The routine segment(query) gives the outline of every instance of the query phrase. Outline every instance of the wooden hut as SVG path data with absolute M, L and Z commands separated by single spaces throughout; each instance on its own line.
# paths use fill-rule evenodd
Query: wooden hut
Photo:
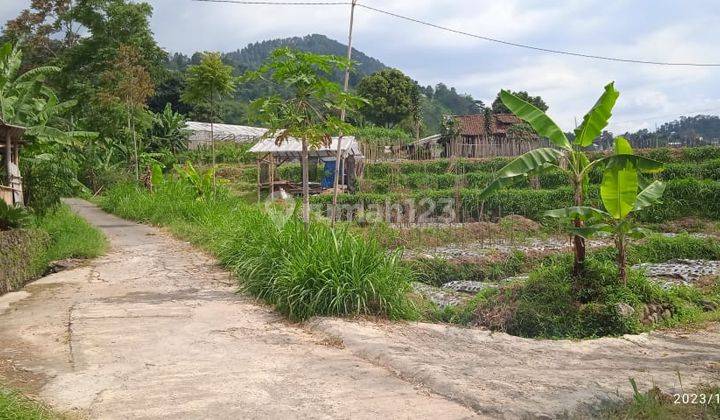
M 535 148 L 542 147 L 543 143 L 535 133 L 521 130 L 512 131 L 522 126 L 522 120 L 511 114 L 476 114 L 472 115 L 459 115 L 452 117 L 457 121 L 458 133 L 458 138 L 447 145 L 451 150 L 445 153 L 448 156 L 479 158 L 501 156 L 517 156 Z
M 341 150 L 339 184 L 341 189 L 351 192 L 355 191 L 357 179 L 363 175 L 364 159 L 355 137 L 347 136 L 341 138 L 335 137 L 330 144 L 308 150 L 308 160 L 310 165 L 316 165 L 324 163 L 326 171 L 324 182 L 315 182 L 310 184 L 311 193 L 318 194 L 331 189 L 335 174 L 328 168 L 334 168 L 339 141 Z M 290 194 L 301 194 L 301 180 L 286 180 L 277 178 L 277 169 L 283 164 L 301 161 L 302 142 L 293 138 L 287 139 L 278 144 L 274 138 L 268 138 L 260 141 L 249 150 L 257 155 L 258 179 L 258 198 L 264 189 L 270 193 L 277 192 L 281 189 Z
M 25 131 L 25 128 L 8 124 L 0 120 L 0 156 L 2 156 L 3 166 L 2 176 L 0 179 L 0 199 L 10 205 L 23 205 L 23 196 L 22 179 L 19 168 L 19 152 L 23 142 L 22 138 Z

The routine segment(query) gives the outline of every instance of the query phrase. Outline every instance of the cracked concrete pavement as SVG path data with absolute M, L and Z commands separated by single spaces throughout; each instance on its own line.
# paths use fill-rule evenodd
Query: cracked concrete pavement
M 686 389 L 698 383 L 716 380 L 720 371 L 720 329 L 716 323 L 697 331 L 673 331 L 579 342 L 524 339 L 480 330 L 443 325 L 320 318 L 303 325 L 290 324 L 270 309 L 248 297 L 236 294 L 233 279 L 207 256 L 186 243 L 171 238 L 158 229 L 129 222 L 106 214 L 84 201 L 70 200 L 73 209 L 105 231 L 113 246 L 108 254 L 78 269 L 54 274 L 27 286 L 24 290 L 0 297 L 0 376 L 31 390 L 60 410 L 70 410 L 92 418 L 443 418 L 491 417 L 496 418 L 551 417 L 631 395 L 628 378 L 634 377 L 643 388 L 656 384 L 666 390 L 679 389 L 678 372 Z

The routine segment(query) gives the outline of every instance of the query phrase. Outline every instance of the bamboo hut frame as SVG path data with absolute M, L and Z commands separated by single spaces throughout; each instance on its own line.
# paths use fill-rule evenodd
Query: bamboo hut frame
M 19 171 L 19 154 L 21 146 L 24 143 L 22 138 L 25 131 L 24 127 L 7 124 L 0 120 L 0 153 L 3 158 L 3 172 L 6 183 L 4 184 L 0 182 L 0 199 L 9 205 L 23 205 L 23 195 L 22 178 Z
M 292 138 L 285 140 L 278 144 L 274 138 L 267 138 L 259 142 L 249 150 L 256 154 L 257 176 L 257 196 L 259 202 L 265 189 L 273 199 L 279 188 L 287 188 L 291 194 L 299 194 L 299 188 L 294 188 L 293 184 L 277 178 L 277 169 L 287 163 L 300 161 L 302 146 L 300 141 Z M 341 150 L 340 161 L 335 164 L 340 165 L 339 184 L 345 186 L 346 190 L 354 191 L 357 178 L 362 177 L 362 170 L 365 166 L 361 163 L 364 158 L 354 137 L 334 137 L 329 145 L 308 149 L 308 163 L 316 165 L 323 160 L 336 160 L 338 146 Z M 319 193 L 333 188 L 318 188 L 311 188 L 311 193 Z

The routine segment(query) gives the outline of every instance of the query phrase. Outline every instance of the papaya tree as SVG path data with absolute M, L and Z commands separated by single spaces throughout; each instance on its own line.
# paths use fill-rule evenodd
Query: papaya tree
M 309 149 L 330 145 L 333 135 L 352 132 L 352 127 L 338 118 L 341 111 L 355 109 L 363 102 L 361 98 L 343 91 L 339 85 L 328 79 L 337 71 L 350 66 L 349 60 L 338 56 L 314 54 L 284 47 L 276 49 L 258 70 L 249 72 L 244 75 L 244 81 L 265 80 L 275 85 L 277 91 L 284 92 L 283 96 L 277 94 L 255 100 L 251 105 L 258 119 L 270 128 L 265 137 L 272 137 L 278 145 L 295 138 L 302 143 L 301 159 L 302 173 L 302 216 L 305 224 L 309 224 L 309 174 L 308 169 Z
M 612 114 L 612 110 L 619 96 L 613 82 L 605 86 L 603 93 L 592 108 L 585 115 L 581 124 L 575 131 L 575 139 L 571 142 L 560 127 L 542 110 L 524 99 L 505 90 L 501 91 L 500 98 L 505 106 L 514 114 L 527 123 L 541 136 L 548 139 L 552 143 L 552 147 L 534 149 L 516 158 L 498 172 L 495 179 L 485 187 L 479 196 L 480 201 L 500 188 L 510 185 L 522 179 L 547 169 L 553 168 L 564 173 L 573 191 L 573 206 L 584 206 L 589 180 L 589 175 L 593 167 L 598 164 L 607 164 L 611 158 L 621 162 L 631 162 L 639 172 L 650 173 L 658 171 L 662 168 L 662 164 L 653 160 L 626 153 L 591 161 L 586 152 L 607 125 Z M 573 274 L 576 277 L 583 275 L 586 250 L 584 237 L 578 234 L 573 234 L 573 245 L 575 256 Z M 577 229 L 582 228 L 585 222 L 578 216 L 573 218 L 573 227 Z
M 574 229 L 574 234 L 586 239 L 599 232 L 606 232 L 612 234 L 617 250 L 617 259 L 620 281 L 627 285 L 626 267 L 627 263 L 626 253 L 628 238 L 639 238 L 645 236 L 646 230 L 634 224 L 631 215 L 636 212 L 659 202 L 665 189 L 665 184 L 660 181 L 654 181 L 648 184 L 644 183 L 637 166 L 632 160 L 620 158 L 609 160 L 604 171 L 600 191 L 604 210 L 585 206 L 576 206 L 548 211 L 544 214 L 549 217 L 564 218 L 583 221 L 585 225 Z M 615 156 L 632 156 L 632 149 L 628 140 L 619 136 L 615 141 Z

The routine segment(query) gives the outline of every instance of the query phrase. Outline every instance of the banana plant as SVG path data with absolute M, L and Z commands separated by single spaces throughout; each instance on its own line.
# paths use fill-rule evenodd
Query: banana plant
M 660 181 L 654 181 L 648 184 L 641 179 L 641 172 L 633 160 L 622 158 L 609 160 L 604 171 L 600 191 L 604 210 L 585 206 L 577 206 L 547 211 L 544 216 L 558 218 L 563 218 L 582 221 L 584 226 L 576 226 L 573 230 L 574 234 L 584 238 L 588 238 L 600 232 L 606 232 L 612 235 L 618 251 L 617 259 L 620 281 L 627 285 L 626 264 L 627 266 L 626 251 L 628 238 L 640 238 L 645 236 L 648 231 L 634 224 L 631 214 L 653 205 L 659 203 L 665 189 L 665 184 Z M 615 141 L 615 156 L 630 156 L 632 152 L 630 144 L 624 137 L 618 137 Z
M 600 164 L 609 164 L 611 160 L 619 162 L 632 162 L 636 169 L 642 172 L 651 173 L 661 170 L 662 166 L 660 162 L 634 155 L 631 152 L 591 161 L 585 152 L 608 124 L 615 104 L 619 96 L 613 82 L 605 86 L 604 92 L 584 117 L 582 123 L 575 131 L 575 139 L 571 143 L 562 130 L 547 114 L 530 103 L 505 90 L 501 91 L 500 99 L 511 112 L 531 126 L 539 136 L 549 139 L 553 147 L 534 149 L 513 160 L 496 174 L 496 179 L 486 186 L 479 195 L 480 201 L 500 188 L 510 185 L 522 179 L 547 169 L 553 168 L 566 174 L 573 191 L 573 201 L 575 206 L 583 206 L 589 182 L 589 174 L 594 166 Z M 577 278 L 584 273 L 585 251 L 585 239 L 580 235 L 575 234 L 573 239 L 575 258 L 573 274 Z M 581 217 L 574 217 L 573 222 L 574 228 L 582 228 L 584 223 Z

